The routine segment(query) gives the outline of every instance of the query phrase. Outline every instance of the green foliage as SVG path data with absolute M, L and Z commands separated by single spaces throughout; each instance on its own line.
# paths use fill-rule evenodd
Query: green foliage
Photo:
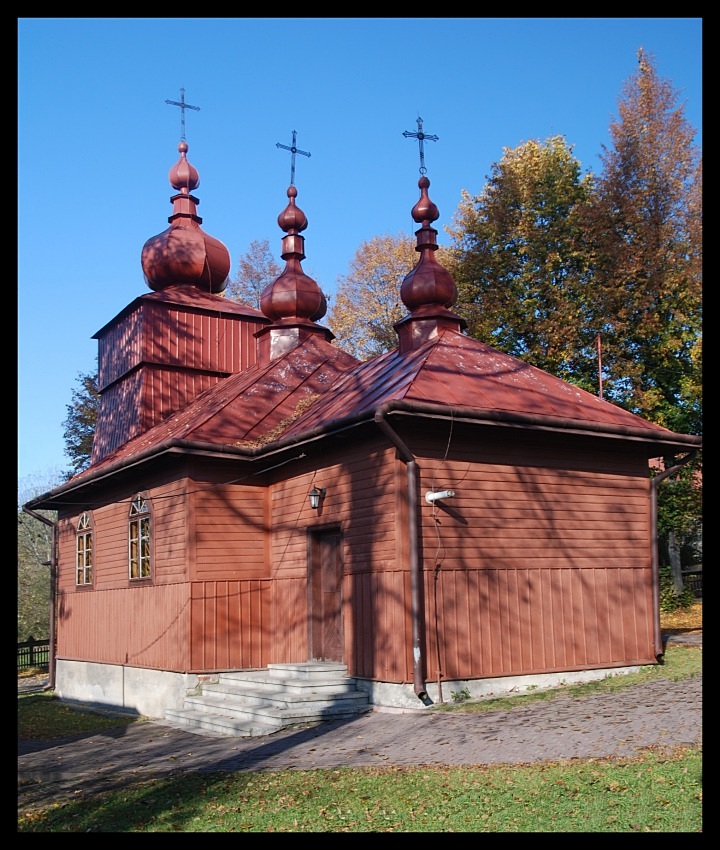
M 38 640 L 49 637 L 50 617 L 50 570 L 48 564 L 51 553 L 51 530 L 49 526 L 22 510 L 21 506 L 34 497 L 46 492 L 61 482 L 65 475 L 58 470 L 53 470 L 44 478 L 24 479 L 18 491 L 17 542 L 18 567 L 17 600 L 18 642 L 25 642 L 31 635 Z M 39 514 L 53 521 L 56 512 L 40 510 Z
M 584 225 L 588 249 L 592 252 L 594 300 L 590 312 L 595 328 L 602 333 L 608 398 L 656 423 L 686 433 L 701 433 L 702 211 L 702 161 L 694 141 L 695 131 L 684 118 L 684 110 L 672 85 L 658 76 L 652 58 L 640 49 L 637 71 L 625 82 L 619 102 L 619 117 L 610 124 L 613 149 L 604 149 L 603 166 Z
M 660 568 L 660 601 L 659 606 L 661 612 L 672 612 L 677 610 L 691 607 L 696 602 L 693 592 L 686 586 L 682 592 L 678 594 L 669 568 Z
M 581 213 L 589 201 L 593 178 L 581 175 L 581 168 L 562 136 L 555 136 L 542 143 L 533 139 L 514 149 L 505 148 L 502 160 L 492 166 L 492 177 L 479 195 L 473 197 L 465 191 L 451 228 L 447 228 L 453 239 L 451 267 L 460 293 L 454 309 L 467 320 L 469 333 L 496 348 L 589 389 L 597 388 L 596 361 L 593 352 L 596 330 L 587 323 L 586 305 L 590 260 L 585 247 Z
M 88 467 L 90 463 L 93 442 L 100 406 L 100 395 L 98 387 L 98 373 L 97 368 L 93 373 L 79 374 L 77 380 L 79 387 L 72 390 L 72 403 L 66 406 L 67 417 L 63 424 L 64 429 L 65 453 L 71 460 L 73 472 L 77 473 Z
M 470 699 L 471 695 L 467 687 L 457 691 L 451 691 L 451 697 L 454 703 L 460 703 Z

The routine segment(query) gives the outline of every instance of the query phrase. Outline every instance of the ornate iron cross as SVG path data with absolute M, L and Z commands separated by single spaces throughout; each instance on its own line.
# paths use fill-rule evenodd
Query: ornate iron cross
M 295 157 L 298 153 L 305 156 L 310 157 L 311 153 L 298 149 L 296 146 L 296 131 L 292 130 L 292 143 L 290 147 L 280 143 L 276 143 L 276 147 L 291 151 L 291 177 L 290 186 L 294 185 L 295 171 Z
M 420 163 L 420 173 L 424 175 L 427 171 L 427 170 L 424 164 L 424 141 L 437 141 L 439 137 L 436 135 L 427 134 L 423 132 L 423 121 L 421 117 L 417 117 L 417 122 L 418 128 L 417 132 L 404 131 L 403 136 L 407 138 L 415 138 L 419 141 Z
M 185 130 L 185 109 L 191 109 L 196 111 L 200 111 L 200 107 L 188 104 L 185 101 L 185 88 L 180 88 L 181 97 L 180 101 L 174 101 L 166 99 L 166 104 L 177 106 L 181 108 L 181 141 L 186 141 Z

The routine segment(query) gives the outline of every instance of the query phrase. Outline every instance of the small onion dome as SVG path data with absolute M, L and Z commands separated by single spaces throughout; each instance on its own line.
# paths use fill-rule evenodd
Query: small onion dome
M 188 144 L 184 141 L 179 143 L 180 160 L 170 169 L 169 179 L 172 186 L 179 193 L 171 197 L 174 212 L 168 219 L 171 227 L 148 240 L 142 249 L 141 262 L 147 285 L 155 292 L 175 285 L 195 286 L 205 292 L 220 293 L 226 289 L 231 263 L 229 251 L 221 241 L 204 232 L 200 226 L 202 219 L 197 213 L 198 198 L 189 193 L 199 185 L 198 171 L 187 161 Z
M 275 322 L 282 320 L 318 321 L 325 315 L 327 308 L 326 298 L 317 283 L 302 271 L 301 262 L 305 257 L 304 250 L 304 237 L 299 234 L 307 227 L 308 222 L 304 213 L 296 204 L 297 188 L 292 184 L 286 192 L 290 202 L 278 217 L 278 224 L 287 235 L 282 238 L 282 257 L 286 262 L 285 268 L 278 278 L 263 290 L 260 301 L 260 309 L 270 319 Z
M 400 293 L 402 301 L 411 312 L 422 306 L 436 305 L 447 308 L 451 307 L 457 299 L 457 288 L 451 274 L 439 264 L 434 255 L 438 248 L 436 239 L 438 231 L 430 226 L 439 216 L 438 207 L 428 198 L 429 179 L 423 174 L 418 183 L 421 193 L 420 199 L 412 209 L 412 218 L 422 226 L 416 231 L 417 243 L 415 251 L 420 252 L 420 257 L 415 267 L 405 278 L 401 286 Z

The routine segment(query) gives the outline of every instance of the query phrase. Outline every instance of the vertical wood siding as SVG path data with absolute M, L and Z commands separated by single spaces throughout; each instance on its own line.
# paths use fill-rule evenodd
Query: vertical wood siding
M 300 578 L 278 578 L 272 582 L 272 627 L 270 643 L 270 662 L 303 662 L 309 659 L 308 630 L 308 595 L 306 577 Z
M 57 647 L 59 658 L 144 667 L 176 671 L 187 671 L 190 654 L 190 604 L 188 584 L 167 584 L 160 586 L 149 585 L 82 592 L 63 591 L 59 594 Z
M 156 302 L 151 304 L 146 317 L 147 324 L 142 337 L 142 358 L 144 362 L 160 363 L 190 370 L 206 370 L 230 373 L 242 371 L 256 362 L 256 341 L 253 335 L 267 323 L 256 319 L 231 313 L 211 313 L 197 312 L 181 307 L 171 307 Z
M 264 325 L 263 321 L 230 313 L 208 313 L 162 302 L 145 301 L 118 322 L 104 329 L 98 343 L 99 359 L 99 386 L 103 394 L 91 459 L 96 462 L 124 443 L 161 421 L 229 374 L 246 369 L 256 362 L 254 333 Z
M 270 657 L 270 629 L 271 585 L 269 580 L 250 580 L 246 581 L 197 581 L 192 583 L 191 664 L 193 671 L 224 670 L 266 666 Z

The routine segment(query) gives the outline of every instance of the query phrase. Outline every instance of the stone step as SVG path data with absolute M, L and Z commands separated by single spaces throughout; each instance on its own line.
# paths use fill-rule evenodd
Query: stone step
M 242 736 L 258 736 L 270 734 L 288 726 L 356 716 L 371 711 L 368 694 L 357 689 L 354 680 L 347 676 L 345 664 L 310 662 L 299 664 L 275 664 L 262 669 L 216 673 L 212 680 L 201 683 L 201 693 L 186 696 L 183 708 L 166 711 L 165 718 L 170 724 L 211 734 Z
M 334 688 L 320 688 L 308 687 L 301 689 L 294 687 L 271 686 L 265 685 L 259 688 L 254 686 L 246 687 L 236 684 L 227 684 L 221 682 L 216 684 L 207 684 L 203 686 L 201 695 L 187 697 L 188 700 L 208 696 L 236 702 L 245 702 L 251 704 L 265 703 L 279 707 L 298 705 L 357 703 L 367 701 L 367 694 L 343 684 L 342 689 Z
M 219 736 L 256 737 L 269 735 L 279 730 L 276 726 L 265 725 L 258 721 L 250 719 L 234 717 L 227 715 L 210 713 L 194 708 L 168 709 L 165 714 L 165 720 L 174 727 L 214 734 Z
M 293 699 L 281 694 L 265 698 L 250 694 L 239 694 L 231 695 L 203 690 L 203 694 L 185 697 L 185 707 L 213 710 L 231 714 L 242 714 L 266 719 L 271 723 L 276 719 L 281 723 L 283 719 L 301 718 L 292 722 L 301 722 L 303 718 L 320 719 L 342 715 L 364 708 L 368 704 L 367 695 L 359 692 L 339 695 L 335 698 L 326 698 L 320 699 L 309 697 Z
M 235 693 L 239 691 L 247 691 L 272 694 L 283 692 L 301 697 L 307 694 L 328 694 L 351 693 L 356 691 L 355 683 L 347 677 L 327 678 L 298 679 L 292 676 L 286 678 L 276 674 L 269 674 L 264 671 L 252 671 L 254 672 L 219 674 L 217 682 L 207 682 L 202 688 L 218 692 L 224 691 Z

